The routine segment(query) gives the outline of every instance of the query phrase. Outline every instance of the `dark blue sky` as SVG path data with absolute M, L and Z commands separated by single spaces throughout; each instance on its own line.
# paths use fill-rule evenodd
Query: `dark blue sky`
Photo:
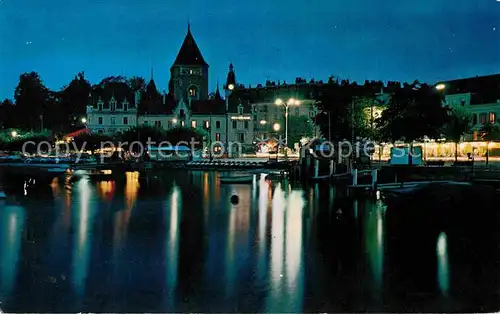
M 365 79 L 434 81 L 500 72 L 500 2 L 493 0 L 256 0 L 249 1 L 203 0 L 170 1 L 166 0 L 0 0 L 0 98 L 11 97 L 21 72 L 38 71 L 48 88 L 58 89 L 70 81 L 78 71 L 85 71 L 87 78 L 94 84 L 105 76 L 116 75 L 150 77 L 150 68 L 154 67 L 155 79 L 160 89 L 167 89 L 170 68 L 186 33 L 187 21 L 191 21 L 193 34 L 206 60 L 210 65 L 210 85 L 213 89 L 217 80 L 224 81 L 229 62 L 234 62 L 238 81 L 246 85 L 264 83 L 266 79 L 292 81 L 297 76 L 325 79 L 330 75 L 361 81 Z

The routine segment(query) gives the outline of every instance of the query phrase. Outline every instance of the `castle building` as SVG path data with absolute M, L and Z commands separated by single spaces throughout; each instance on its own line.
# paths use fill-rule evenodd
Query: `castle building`
M 241 104 L 237 98 L 230 98 L 231 90 L 236 84 L 236 78 L 233 65 L 230 64 L 224 91 L 225 99 L 221 95 L 218 84 L 213 96 L 209 98 L 209 65 L 205 60 L 188 26 L 187 33 L 176 58 L 170 69 L 171 76 L 168 86 L 168 93 L 158 93 L 153 76 L 146 87 L 145 91 L 114 96 L 119 85 L 106 89 L 98 88 L 91 95 L 91 103 L 87 109 L 87 117 L 88 129 L 92 132 L 112 134 L 119 131 L 123 131 L 133 126 L 150 125 L 167 129 L 173 128 L 178 126 L 204 129 L 210 136 L 205 139 L 207 143 L 231 141 L 240 143 L 244 149 L 250 150 L 253 143 L 252 107 L 247 104 Z M 115 102 L 123 105 L 114 105 Z

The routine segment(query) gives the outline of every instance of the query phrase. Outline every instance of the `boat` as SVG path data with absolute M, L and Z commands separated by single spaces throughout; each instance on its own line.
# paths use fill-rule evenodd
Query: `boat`
M 234 184 L 243 184 L 252 183 L 253 181 L 253 175 L 247 175 L 243 176 L 228 176 L 220 177 L 220 181 L 221 183 Z

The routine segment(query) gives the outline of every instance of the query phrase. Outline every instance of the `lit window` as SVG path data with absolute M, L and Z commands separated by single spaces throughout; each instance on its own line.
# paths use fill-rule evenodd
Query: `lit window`
M 481 124 L 486 124 L 487 117 L 486 113 L 481 113 L 479 116 L 480 125 Z
M 124 117 L 123 119 L 123 123 L 124 125 L 128 125 L 128 117 Z
M 196 128 L 197 124 L 196 120 L 193 120 L 191 123 L 191 127 L 194 128 Z
M 181 121 L 181 126 L 184 127 L 185 126 L 185 122 L 183 121 Z
M 490 112 L 489 115 L 489 120 L 491 124 L 494 124 L 496 120 L 495 118 L 496 118 L 495 112 Z
M 196 89 L 195 87 L 191 87 L 190 89 L 189 87 L 189 96 L 192 97 L 196 97 L 197 93 Z
M 204 121 L 204 127 L 208 129 L 210 126 L 209 120 L 205 120 L 207 121 Z
M 216 141 L 220 141 L 220 136 L 221 134 L 220 133 L 216 133 L 215 135 L 215 139 Z
M 193 70 L 191 68 L 189 71 L 189 74 L 193 74 Z

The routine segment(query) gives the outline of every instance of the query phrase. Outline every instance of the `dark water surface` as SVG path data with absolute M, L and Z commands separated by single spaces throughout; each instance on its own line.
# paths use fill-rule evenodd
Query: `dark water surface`
M 85 175 L 80 181 L 54 183 L 45 197 L 27 197 L 0 201 L 0 308 L 7 312 L 261 312 L 435 311 L 497 311 L 500 290 L 499 245 L 495 230 L 473 237 L 454 229 L 439 228 L 437 213 L 414 221 L 403 217 L 405 208 L 388 207 L 381 201 L 348 201 L 338 198 L 333 188 L 320 186 L 294 188 L 286 183 L 258 181 L 251 185 L 220 185 L 214 172 L 172 172 L 162 175 L 162 182 L 139 182 L 139 173 L 127 173 L 124 182 L 91 182 Z M 228 201 L 234 193 L 240 197 L 236 206 Z

